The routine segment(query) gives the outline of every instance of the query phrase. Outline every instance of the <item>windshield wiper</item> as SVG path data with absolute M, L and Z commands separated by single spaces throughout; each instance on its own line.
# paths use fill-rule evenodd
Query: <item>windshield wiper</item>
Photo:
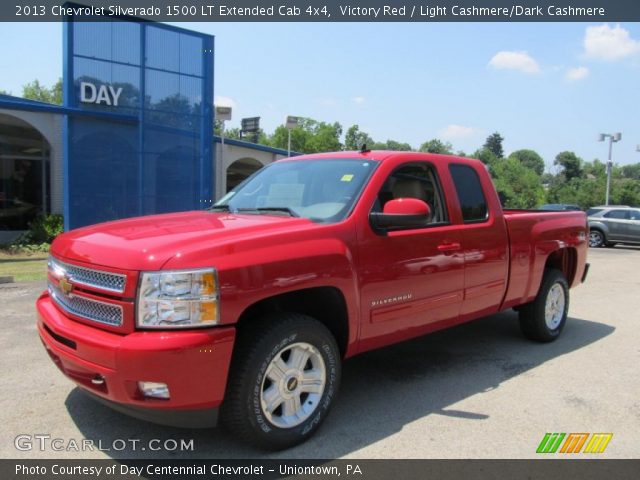
M 258 207 L 254 208 L 240 208 L 235 211 L 244 213 L 255 212 L 261 213 L 278 212 L 285 213 L 292 217 L 299 217 L 299 215 L 291 209 L 287 207 Z

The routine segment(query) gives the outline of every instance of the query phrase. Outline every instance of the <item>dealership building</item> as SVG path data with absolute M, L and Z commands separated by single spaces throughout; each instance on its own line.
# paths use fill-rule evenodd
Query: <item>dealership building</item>
M 63 105 L 54 105 L 0 94 L 0 243 L 8 241 L 39 214 L 62 213 L 68 229 L 108 220 L 134 216 L 205 208 L 260 167 L 287 155 L 286 151 L 242 141 L 219 138 L 213 134 L 214 116 L 213 96 L 214 40 L 212 36 L 163 24 L 130 20 L 117 22 L 78 22 L 71 18 L 63 26 Z

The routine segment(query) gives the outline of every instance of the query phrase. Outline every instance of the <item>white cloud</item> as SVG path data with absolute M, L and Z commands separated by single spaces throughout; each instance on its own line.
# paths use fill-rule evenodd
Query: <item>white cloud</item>
M 616 60 L 636 54 L 640 52 L 640 41 L 632 39 L 628 31 L 619 25 L 611 27 L 607 24 L 600 26 L 591 26 L 586 29 L 584 40 L 585 55 L 589 58 L 604 60 Z
M 229 107 L 235 109 L 236 105 L 236 103 L 233 99 L 229 97 L 219 96 L 215 96 L 214 100 L 214 104 L 218 106 L 222 106 Z
M 526 51 L 500 51 L 492 57 L 488 65 L 497 69 L 503 69 L 516 70 L 528 74 L 536 74 L 540 72 L 540 68 L 537 62 Z
M 441 129 L 437 132 L 439 137 L 445 140 L 455 140 L 467 138 L 471 137 L 478 133 L 478 131 L 476 128 L 453 124 L 451 124 Z
M 357 104 L 360 105 L 365 103 L 365 97 L 361 96 L 357 96 L 352 98 L 352 101 Z
M 565 76 L 565 80 L 572 82 L 581 80 L 587 77 L 589 73 L 588 68 L 580 66 L 580 67 L 571 68 L 566 71 Z

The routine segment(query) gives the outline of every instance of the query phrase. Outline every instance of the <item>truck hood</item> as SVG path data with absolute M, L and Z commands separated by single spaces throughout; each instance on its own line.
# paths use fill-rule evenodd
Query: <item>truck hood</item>
M 51 251 L 55 256 L 84 263 L 99 265 L 125 270 L 158 270 L 173 257 L 225 245 L 233 244 L 259 236 L 274 235 L 285 231 L 290 233 L 294 230 L 306 230 L 318 225 L 305 218 L 297 218 L 275 215 L 258 215 L 219 213 L 197 211 L 191 212 L 146 216 L 99 224 L 70 231 L 57 237 L 51 246 Z

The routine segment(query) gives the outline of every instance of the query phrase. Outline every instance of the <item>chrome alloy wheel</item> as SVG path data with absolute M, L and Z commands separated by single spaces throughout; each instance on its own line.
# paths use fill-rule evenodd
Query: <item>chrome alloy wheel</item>
M 602 234 L 598 231 L 590 231 L 589 234 L 589 247 L 599 247 L 604 243 L 604 239 Z
M 262 410 L 269 421 L 278 428 L 292 428 L 304 422 L 317 408 L 322 397 L 326 382 L 326 367 L 322 356 L 314 346 L 304 342 L 289 345 L 276 354 L 268 366 L 263 379 L 260 399 Z
M 559 283 L 554 283 L 550 289 L 547 296 L 545 306 L 545 322 L 547 327 L 551 330 L 555 330 L 560 324 L 564 316 L 566 301 L 564 289 Z

